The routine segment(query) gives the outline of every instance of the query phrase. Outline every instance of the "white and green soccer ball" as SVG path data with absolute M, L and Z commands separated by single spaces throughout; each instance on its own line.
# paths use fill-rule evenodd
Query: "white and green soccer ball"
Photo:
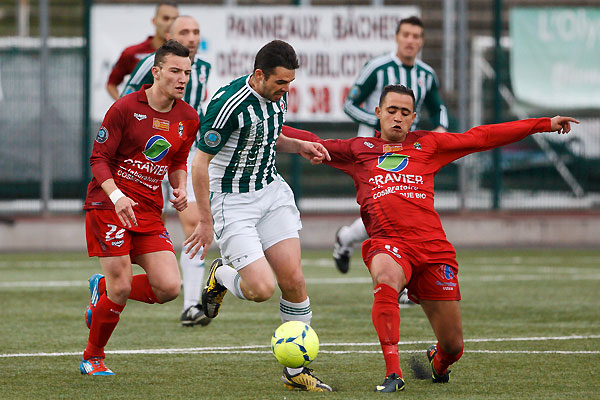
M 315 331 L 308 325 L 300 321 L 288 321 L 279 326 L 274 333 L 271 340 L 271 345 L 272 351 L 275 357 L 284 367 L 297 368 L 306 366 L 316 358 L 319 347 L 319 340 Z

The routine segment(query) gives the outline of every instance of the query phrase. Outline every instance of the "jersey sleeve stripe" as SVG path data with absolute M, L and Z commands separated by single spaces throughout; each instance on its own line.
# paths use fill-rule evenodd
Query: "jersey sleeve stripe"
M 420 59 L 416 59 L 415 62 L 418 66 L 432 74 L 435 75 L 435 72 L 433 68 L 421 60 Z
M 144 78 L 151 70 L 154 64 L 154 53 L 153 55 L 148 56 L 137 71 L 130 79 L 130 83 L 135 85 L 139 85 Z
M 357 121 L 371 125 L 375 126 L 377 123 L 377 119 L 376 115 L 368 113 L 359 107 L 355 106 L 350 100 L 346 100 L 344 104 L 344 111 L 351 117 Z
M 250 89 L 245 86 L 237 92 L 227 100 L 219 112 L 213 124 L 213 129 L 222 129 L 225 125 L 227 121 L 236 108 L 242 103 L 244 99 L 250 95 Z
M 372 73 L 376 69 L 389 62 L 390 58 L 389 54 L 385 54 L 375 58 L 367 63 L 360 73 L 355 83 L 355 84 L 360 85 L 364 83 Z
M 199 84 L 198 69 L 196 63 L 192 67 L 192 73 L 190 74 L 190 78 L 188 83 L 186 87 L 186 91 L 190 90 L 189 91 L 189 103 L 197 112 L 200 108 L 200 103 L 201 93 L 198 97 L 198 89 Z
M 440 110 L 440 125 L 447 129 L 449 126 L 449 120 L 447 110 L 445 106 L 443 105 L 441 105 Z

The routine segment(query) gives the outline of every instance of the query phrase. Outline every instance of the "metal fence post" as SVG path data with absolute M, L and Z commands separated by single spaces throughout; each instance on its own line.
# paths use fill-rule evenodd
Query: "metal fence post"
M 468 9 L 466 4 L 467 0 L 458 0 L 458 8 L 457 12 L 458 20 L 458 106 L 458 114 L 459 132 L 465 132 L 468 128 L 469 113 L 468 102 L 469 95 L 468 80 L 468 43 L 469 39 L 468 34 Z M 460 211 L 465 211 L 467 208 L 466 200 L 467 196 L 467 174 L 465 160 L 458 162 L 458 187 L 459 207 Z
M 91 155 L 90 136 L 90 98 L 91 94 L 90 85 L 91 85 L 90 78 L 91 69 L 90 62 L 90 32 L 91 6 L 92 0 L 85 0 L 84 11 L 84 36 L 85 34 L 83 77 L 83 107 L 82 130 L 82 147 L 81 151 L 82 157 L 82 171 L 81 198 L 85 199 L 87 189 L 87 185 L 91 178 L 91 173 L 89 164 L 89 160 Z
M 500 89 L 501 85 L 502 53 L 501 43 L 502 17 L 502 0 L 494 0 L 494 36 L 495 40 L 494 57 L 494 68 L 495 72 L 494 85 L 494 122 L 499 123 L 504 121 L 502 99 Z M 492 152 L 493 160 L 493 169 L 494 173 L 493 186 L 493 209 L 500 209 L 501 192 L 502 188 L 502 154 L 500 149 L 496 148 Z
M 40 20 L 40 87 L 38 133 L 40 137 L 40 159 L 41 181 L 40 185 L 41 205 L 41 211 L 43 215 L 48 215 L 49 211 L 49 203 L 52 197 L 52 156 L 53 151 L 50 137 L 47 130 L 44 125 L 44 121 L 53 120 L 50 115 L 48 96 L 48 81 L 49 55 L 48 41 L 49 29 L 49 21 L 48 0 L 40 0 L 39 16 Z

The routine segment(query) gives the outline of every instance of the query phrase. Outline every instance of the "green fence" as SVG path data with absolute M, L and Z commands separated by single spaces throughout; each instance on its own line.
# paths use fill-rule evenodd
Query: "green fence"
M 84 53 L 81 39 L 67 39 L 53 40 L 50 44 L 50 58 L 47 67 L 48 85 L 48 113 L 40 116 L 40 51 L 39 41 L 34 39 L 5 39 L 0 42 L 0 137 L 2 144 L 0 152 L 0 213 L 37 211 L 41 194 L 42 168 L 49 168 L 53 200 L 80 199 L 82 195 L 83 173 L 83 161 L 82 150 L 84 145 L 82 132 L 84 95 L 83 78 Z M 72 209 L 67 203 L 53 202 L 53 209 Z M 49 153 L 50 164 L 45 167 L 41 164 L 43 152 Z M 42 135 L 49 139 L 47 148 L 42 148 Z
M 49 69 L 49 114 L 40 116 L 40 81 L 39 43 L 35 40 L 1 39 L 0 47 L 0 213 L 2 217 L 40 212 L 42 152 L 49 152 L 52 186 L 51 212 L 80 212 L 90 167 L 85 154 L 92 144 L 93 134 L 84 135 L 84 74 L 85 50 L 82 39 L 51 40 Z M 582 125 L 575 128 L 573 134 L 565 136 L 545 135 L 554 159 L 531 138 L 503 149 L 500 166 L 502 171 L 501 209 L 559 209 L 600 207 L 600 118 L 594 117 L 594 111 L 576 115 L 582 119 Z M 312 166 L 296 155 L 279 154 L 277 164 L 280 172 L 292 186 L 303 211 L 328 212 L 348 212 L 356 210 L 354 185 L 349 177 L 329 167 Z M 463 192 L 459 191 L 459 163 L 454 163 L 442 169 L 436 178 L 436 206 L 443 210 L 455 210 L 464 205 L 468 209 L 488 209 L 492 208 L 494 167 L 490 152 L 468 156 L 462 163 L 467 172 Z M 321 124 L 304 123 L 296 126 L 311 130 L 325 138 L 348 138 L 355 136 L 356 128 L 353 123 Z M 490 121 L 491 86 L 488 78 L 483 83 L 483 122 Z M 584 192 L 578 196 L 560 170 L 561 164 Z M 41 148 L 42 134 L 50 138 L 48 148 Z M 517 119 L 507 104 L 506 119 Z M 89 121 L 90 130 L 95 130 L 101 121 Z

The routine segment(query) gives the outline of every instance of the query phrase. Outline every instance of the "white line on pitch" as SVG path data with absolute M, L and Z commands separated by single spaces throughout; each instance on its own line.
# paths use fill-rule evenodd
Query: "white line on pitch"
M 535 266 L 528 262 L 529 258 L 517 257 L 510 257 L 506 258 L 498 257 L 472 257 L 460 264 L 470 268 L 501 270 L 514 269 L 519 270 L 523 269 L 534 270 L 539 269 L 550 270 L 557 273 L 576 272 L 584 272 L 586 268 L 570 266 L 574 261 L 573 257 L 566 258 L 562 257 L 552 257 L 546 258 L 534 257 Z M 97 261 L 92 258 L 83 258 L 80 260 L 54 260 L 50 261 L 38 260 L 30 260 L 0 261 L 0 269 L 5 268 L 85 268 L 98 265 Z M 334 264 L 333 258 L 318 258 L 316 259 L 302 259 L 302 265 L 307 266 L 333 268 Z M 578 264 L 590 264 L 594 266 L 600 263 L 600 257 L 592 256 L 586 256 L 582 257 L 575 257 Z M 352 263 L 358 265 L 362 265 L 360 258 L 356 258 Z M 506 260 L 506 263 L 499 263 L 499 260 Z M 539 263 L 547 265 L 541 267 Z
M 590 274 L 564 275 L 558 274 L 554 275 L 542 274 L 516 274 L 514 275 L 490 275 L 473 277 L 469 276 L 459 278 L 459 282 L 490 282 L 513 281 L 554 281 L 558 280 L 563 281 L 579 281 L 600 280 L 600 274 Z M 47 288 L 60 287 L 83 287 L 88 286 L 88 281 L 15 281 L 13 282 L 0 282 L 0 289 L 5 288 L 34 288 L 43 287 Z M 332 284 L 362 284 L 371 283 L 371 278 L 365 277 L 354 277 L 350 278 L 307 278 L 305 282 L 311 285 Z
M 0 282 L 0 288 L 25 288 L 48 287 L 81 287 L 89 285 L 88 281 L 17 281 L 13 282 Z
M 271 351 L 259 350 L 269 346 L 261 345 L 250 345 L 244 346 L 203 347 L 193 348 L 149 349 L 116 350 L 106 351 L 107 354 L 193 354 L 200 353 L 204 354 L 247 353 L 256 353 L 260 354 L 269 353 Z M 479 343 L 488 342 L 519 341 L 539 341 L 564 340 L 600 339 L 600 335 L 576 335 L 572 336 L 540 337 L 496 338 L 465 339 L 465 342 Z M 465 352 L 482 353 L 491 353 L 506 354 L 510 353 L 537 354 L 600 354 L 600 351 L 567 351 L 551 350 L 547 351 L 511 350 L 503 350 L 499 351 L 491 350 L 468 350 Z M 81 355 L 81 352 L 56 352 L 54 353 L 22 353 L 0 354 L 0 358 L 27 357 L 39 357 L 66 356 Z M 363 346 L 379 346 L 379 343 L 371 342 L 364 343 L 322 343 L 319 347 L 340 347 Z M 379 350 L 328 350 L 320 349 L 322 353 L 342 354 L 349 353 L 379 353 Z M 400 342 L 399 345 L 411 345 L 416 344 L 431 343 L 433 340 L 427 341 L 408 341 Z M 422 348 L 417 350 L 401 350 L 402 353 L 414 353 L 423 352 Z
M 491 350 L 465 350 L 464 353 L 475 353 L 498 354 L 563 354 L 567 355 L 588 354 L 600 354 L 600 351 L 555 351 L 551 350 L 547 351 L 533 351 L 525 350 L 521 351 L 515 350 L 501 350 L 497 351 Z M 337 354 L 380 354 L 381 350 L 352 350 L 348 351 L 326 350 L 320 351 L 320 353 Z M 399 353 L 409 354 L 425 352 L 420 348 L 419 350 L 399 350 Z
M 83 268 L 81 267 L 87 268 L 91 266 L 97 266 L 99 261 L 92 259 L 83 259 L 79 260 L 67 261 L 68 260 L 58 261 L 30 260 L 0 261 L 0 268 L 16 268 L 20 269 L 25 268 Z
M 169 349 L 162 349 L 161 351 L 155 350 L 139 350 L 133 351 L 129 350 L 117 351 L 106 351 L 106 354 L 124 355 L 131 354 L 140 354 L 144 355 L 151 354 L 271 354 L 271 350 L 198 350 L 190 349 L 186 351 L 173 351 Z M 465 350 L 464 353 L 506 354 L 557 354 L 568 355 L 591 354 L 600 354 L 600 351 L 573 351 L 551 350 L 540 351 L 526 350 Z M 72 356 L 80 356 L 83 352 L 72 352 L 68 353 L 49 353 L 15 354 L 8 354 L 0 355 L 0 358 L 33 357 Z M 318 350 L 323 354 L 380 354 L 381 350 Z M 399 353 L 408 354 L 416 354 L 424 352 L 423 348 L 414 350 L 399 350 Z

